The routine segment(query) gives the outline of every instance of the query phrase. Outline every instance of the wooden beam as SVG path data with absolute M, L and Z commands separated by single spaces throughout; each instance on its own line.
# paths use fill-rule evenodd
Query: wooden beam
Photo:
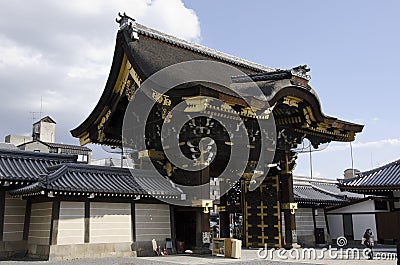
M 3 241 L 4 223 L 5 207 L 5 191 L 0 191 L 0 241 Z
M 84 225 L 84 243 L 89 243 L 90 241 L 90 202 L 91 201 L 87 200 L 85 202 L 85 208 Z
M 132 238 L 132 242 L 136 242 L 136 226 L 135 209 L 135 203 L 132 202 L 131 205 L 131 222 Z
M 171 231 L 172 249 L 173 253 L 176 253 L 177 250 L 175 249 L 176 235 L 175 215 L 175 209 L 173 205 L 169 205 L 170 213 L 170 225 Z

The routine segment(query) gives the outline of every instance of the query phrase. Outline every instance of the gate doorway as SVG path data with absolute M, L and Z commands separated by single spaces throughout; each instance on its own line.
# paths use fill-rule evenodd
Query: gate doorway
M 187 249 L 191 249 L 195 248 L 196 244 L 196 211 L 180 211 L 175 211 L 176 233 L 176 244 L 178 252 L 183 251 Z

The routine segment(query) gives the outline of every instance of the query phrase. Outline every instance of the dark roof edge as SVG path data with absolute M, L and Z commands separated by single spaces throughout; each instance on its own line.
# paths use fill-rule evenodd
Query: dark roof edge
M 333 207 L 328 209 L 327 212 L 342 208 L 356 204 L 362 202 L 372 200 L 379 199 L 378 197 L 368 196 L 369 197 L 361 198 L 357 200 L 348 201 L 348 202 L 342 205 Z
M 377 168 L 362 172 L 356 177 L 351 178 L 347 179 L 338 179 L 339 183 L 340 188 L 343 185 L 343 187 L 351 187 L 349 186 L 345 186 L 344 184 L 348 182 L 351 182 L 356 180 L 361 179 L 369 175 L 370 174 L 383 169 L 391 166 L 397 164 L 400 166 L 400 159 L 386 164 Z
M 31 159 L 36 158 L 45 158 L 49 159 L 53 158 L 64 159 L 62 158 L 76 160 L 77 156 L 76 155 L 68 154 L 45 153 L 41 152 L 37 152 L 21 150 L 1 149 L 0 150 L 0 156 L 5 155 L 11 156 L 26 157 Z
M 55 143 L 46 142 L 39 140 L 31 140 L 33 141 L 26 142 L 21 144 L 16 147 L 19 147 L 24 146 L 31 143 L 38 142 L 49 147 L 62 148 L 66 148 L 85 151 L 92 151 L 90 148 L 82 146 L 69 144 Z

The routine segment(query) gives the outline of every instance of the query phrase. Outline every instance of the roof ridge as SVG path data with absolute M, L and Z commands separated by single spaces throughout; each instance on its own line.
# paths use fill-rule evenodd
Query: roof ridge
M 343 184 L 361 179 L 363 179 L 372 173 L 376 172 L 383 169 L 393 165 L 400 165 L 400 159 L 393 161 L 386 164 L 370 170 L 361 172 L 355 177 L 350 178 L 346 179 L 339 179 L 339 184 Z
M 361 176 L 358 177 L 364 177 L 363 175 L 365 174 L 366 175 L 372 172 L 377 171 L 384 168 L 388 167 L 395 164 L 400 164 L 400 159 L 393 161 L 381 166 L 377 167 L 377 168 L 366 171 L 360 172 Z
M 29 159 L 46 158 L 61 158 L 59 159 L 66 158 L 75 158 L 76 155 L 70 154 L 62 154 L 52 153 L 38 152 L 21 150 L 5 149 L 0 149 L 0 156 L 4 156 L 4 155 L 16 157 L 25 157 Z
M 70 169 L 75 169 L 81 171 L 86 170 L 94 172 L 98 171 L 107 172 L 119 172 L 131 175 L 132 173 L 138 173 L 142 175 L 146 175 L 146 177 L 157 177 L 152 174 L 148 174 L 152 172 L 153 171 L 132 168 L 128 168 L 124 167 L 125 168 L 108 166 L 95 165 L 78 163 L 65 163 L 63 165 Z M 140 175 L 138 176 L 134 174 L 134 177 L 141 177 Z
M 146 26 L 141 24 L 135 21 L 132 24 L 132 28 L 141 34 L 168 43 L 172 45 L 178 46 L 198 53 L 224 61 L 262 72 L 269 72 L 276 71 L 277 69 L 269 67 L 235 56 L 213 49 L 194 42 L 191 42 L 174 36 Z
M 342 199 L 347 197 L 344 193 L 343 195 L 336 193 L 332 192 L 317 186 L 312 184 L 311 182 L 311 186 L 315 189 L 326 194 L 327 194 L 331 196 L 337 197 Z

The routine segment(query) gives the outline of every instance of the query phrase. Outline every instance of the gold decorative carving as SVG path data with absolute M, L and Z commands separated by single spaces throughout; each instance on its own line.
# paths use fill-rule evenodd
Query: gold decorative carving
M 80 144 L 82 146 L 83 146 L 91 142 L 90 136 L 89 132 L 85 132 L 85 133 L 79 136 Z
M 191 98 L 183 98 L 185 101 L 187 105 L 187 106 L 184 111 L 185 112 L 204 112 L 207 108 L 209 104 L 210 99 L 202 97 L 195 97 Z
M 128 79 L 125 84 L 125 93 L 129 101 L 132 101 L 133 98 L 137 88 L 135 83 L 133 82 L 129 79 Z
M 296 97 L 290 96 L 286 96 L 285 98 L 284 96 L 283 104 L 290 105 L 288 106 L 298 107 L 299 102 L 303 101 L 302 100 Z
M 129 62 L 130 67 L 129 72 L 133 79 L 137 85 L 139 88 L 142 82 L 142 80 L 138 74 L 130 64 Z
M 144 158 L 148 158 L 156 160 L 163 160 L 165 158 L 163 153 L 162 151 L 150 150 L 141 150 L 143 151 L 139 151 L 138 156 L 139 159 Z
M 105 138 L 104 128 L 104 124 L 107 122 L 111 115 L 111 111 L 109 108 L 108 110 L 104 116 L 101 119 L 97 127 L 98 129 L 98 140 L 99 142 L 103 142 Z
M 164 95 L 158 92 L 153 90 L 152 93 L 152 97 L 157 103 L 162 104 L 165 106 L 171 106 L 171 101 L 168 95 Z

